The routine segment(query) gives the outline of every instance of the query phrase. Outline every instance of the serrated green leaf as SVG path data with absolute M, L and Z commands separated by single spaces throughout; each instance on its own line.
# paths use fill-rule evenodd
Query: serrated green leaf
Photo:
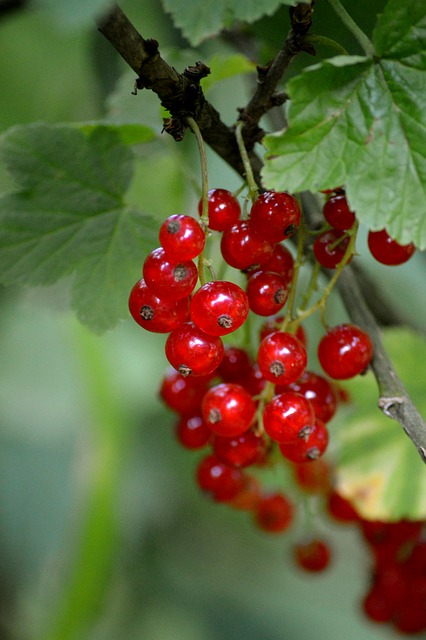
M 73 305 L 80 319 L 97 333 L 113 327 L 119 319 L 127 316 L 127 301 L 129 289 L 138 277 L 143 254 L 156 244 L 155 224 L 150 218 L 127 206 L 124 197 L 132 176 L 133 158 L 131 151 L 122 144 L 117 133 L 105 127 L 97 127 L 87 136 L 73 126 L 51 126 L 39 124 L 13 128 L 0 141 L 0 148 L 10 171 L 20 189 L 0 197 L 0 279 L 5 284 L 50 284 L 74 272 Z
M 397 11 L 398 20 L 392 10 L 399 4 L 392 0 L 378 21 L 375 33 L 375 45 L 382 58 L 376 60 L 351 56 L 339 56 L 309 68 L 289 82 L 287 89 L 291 99 L 288 114 L 289 127 L 286 132 L 265 137 L 267 153 L 263 177 L 265 187 L 293 191 L 309 190 L 315 191 L 345 184 L 349 201 L 359 220 L 374 230 L 386 227 L 390 235 L 402 243 L 413 242 L 422 249 L 426 247 L 426 69 L 425 61 L 426 41 L 426 5 L 412 0 Z
M 194 0 L 163 0 L 163 4 L 167 12 L 172 15 L 175 25 L 180 28 L 185 36 L 192 45 L 196 46 L 203 40 L 219 33 L 222 29 L 231 27 L 234 22 L 239 21 L 251 23 L 263 16 L 269 16 L 283 4 L 290 5 L 294 4 L 292 0 L 250 0 L 242 3 L 237 0 L 205 0 L 201 3 Z
M 38 0 L 39 6 L 47 12 L 49 17 L 53 17 L 62 25 L 66 27 L 78 27 L 90 25 L 95 17 L 97 17 L 107 10 L 112 4 L 107 0 L 74 0 L 70 3 L 69 0 Z
M 337 487 L 342 494 L 350 499 L 363 518 L 375 520 L 426 519 L 426 468 L 414 446 L 398 423 L 388 418 L 377 409 L 377 385 L 372 374 L 357 378 L 346 384 L 353 402 L 351 412 L 333 424 L 333 438 L 337 451 Z M 412 399 L 422 414 L 426 416 L 426 401 L 423 365 L 426 354 L 426 344 L 421 337 L 404 329 L 393 329 L 385 331 L 384 340 L 385 346 Z

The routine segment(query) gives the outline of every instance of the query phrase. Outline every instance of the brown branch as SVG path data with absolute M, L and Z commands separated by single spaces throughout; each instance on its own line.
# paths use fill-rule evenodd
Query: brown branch
M 352 321 L 368 333 L 374 344 L 374 357 L 371 365 L 378 384 L 380 397 L 378 401 L 378 405 L 385 415 L 399 422 L 408 436 L 416 447 L 423 461 L 426 462 L 426 424 L 410 397 L 408 393 L 393 367 L 382 342 L 380 330 L 365 300 L 351 266 L 346 266 L 342 272 L 338 282 L 338 286 L 340 294 Z
M 271 108 L 281 105 L 288 98 L 284 92 L 276 93 L 277 86 L 295 56 L 303 51 L 315 56 L 315 48 L 304 40 L 311 26 L 314 0 L 307 4 L 298 4 L 290 9 L 291 28 L 281 49 L 271 63 L 265 67 L 257 67 L 258 75 L 256 91 L 245 108 L 240 111 L 240 120 L 245 121 L 244 136 L 247 148 L 250 148 L 249 142 L 261 138 L 263 133 L 259 126 L 259 121 Z
M 175 122 L 169 131 L 178 140 L 182 139 L 186 127 L 185 122 L 188 115 L 192 116 L 197 122 L 205 142 L 239 174 L 244 176 L 244 170 L 235 137 L 234 128 L 224 124 L 218 112 L 204 97 L 199 85 L 200 77 L 190 71 L 180 74 L 160 56 L 157 41 L 144 39 L 138 32 L 120 8 L 115 4 L 107 15 L 98 22 L 98 29 L 111 43 L 138 76 L 136 84 L 139 89 L 146 88 L 155 92 L 164 106 L 169 110 Z M 249 155 L 256 181 L 260 184 L 260 170 L 263 162 L 251 149 Z

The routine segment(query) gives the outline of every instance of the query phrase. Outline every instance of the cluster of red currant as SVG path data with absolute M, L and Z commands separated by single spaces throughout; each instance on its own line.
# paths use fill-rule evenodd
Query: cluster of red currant
M 337 382 L 358 376 L 367 369 L 373 356 L 373 346 L 367 332 L 350 323 L 327 327 L 316 349 L 322 373 L 308 369 L 307 340 L 302 321 L 317 309 L 324 313 L 325 303 L 340 272 L 354 255 L 358 223 L 347 202 L 344 190 L 340 188 L 326 193 L 324 207 L 325 228 L 316 234 L 312 247 L 314 265 L 308 292 L 295 313 L 294 307 L 295 289 L 300 268 L 305 259 L 307 231 L 304 226 L 298 201 L 289 193 L 269 191 L 255 197 L 249 215 L 234 195 L 224 189 L 212 189 L 199 205 L 200 222 L 189 215 L 172 215 L 162 223 L 159 234 L 160 246 L 147 256 L 143 265 L 143 278 L 137 282 L 130 293 L 129 309 L 136 322 L 149 331 L 169 334 L 165 344 L 165 354 L 171 366 L 163 378 L 160 394 L 165 405 L 177 414 L 176 437 L 186 449 L 206 451 L 198 462 L 195 477 L 199 488 L 217 502 L 250 512 L 256 525 L 262 530 L 273 533 L 287 530 L 294 520 L 294 501 L 281 490 L 271 490 L 262 485 L 262 473 L 267 469 L 285 464 L 295 472 L 298 486 L 309 491 L 309 483 L 315 483 L 329 440 L 327 425 L 345 397 Z M 368 235 L 370 250 L 376 258 L 387 264 L 402 263 L 412 255 L 414 247 L 397 245 L 385 231 Z M 314 539 L 295 545 L 295 558 L 299 567 L 319 572 L 329 564 L 330 550 L 324 540 Z M 232 280 L 216 278 L 211 262 L 205 255 L 206 238 L 215 237 L 224 268 L 232 271 Z M 319 300 L 308 307 L 322 266 L 336 271 Z M 296 256 L 284 243 L 297 229 L 300 237 Z M 236 345 L 222 339 L 242 327 Z M 327 465 L 327 496 L 333 494 Z M 213 277 L 208 282 L 204 277 L 208 269 Z M 286 314 L 280 314 L 287 303 Z M 208 221 L 204 218 L 207 204 Z

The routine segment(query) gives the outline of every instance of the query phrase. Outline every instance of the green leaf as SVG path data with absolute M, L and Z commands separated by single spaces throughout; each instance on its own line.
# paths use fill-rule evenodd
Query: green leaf
M 288 114 L 289 127 L 285 132 L 265 137 L 267 155 L 263 178 L 265 187 L 293 191 L 307 190 L 316 191 L 345 184 L 350 205 L 356 212 L 359 220 L 374 230 L 386 227 L 391 236 L 403 243 L 413 242 L 422 249 L 426 247 L 426 96 L 424 89 L 426 82 L 426 5 L 412 0 L 400 6 L 392 0 L 378 20 L 373 40 L 381 59 L 340 56 L 311 67 L 288 83 L 287 90 L 291 99 Z
M 98 333 L 113 327 L 120 318 L 127 317 L 127 301 L 129 290 L 139 276 L 142 256 L 156 245 L 156 234 L 153 220 L 126 205 L 124 197 L 133 173 L 133 157 L 131 151 L 122 144 L 117 133 L 107 127 L 98 127 L 86 135 L 73 126 L 35 124 L 13 128 L 1 138 L 0 147 L 9 169 L 20 189 L 0 197 L 0 280 L 5 284 L 48 285 L 67 275 L 74 274 L 73 293 L 73 306 L 80 320 Z
M 151 128 L 142 124 L 132 123 L 115 124 L 106 122 L 108 123 L 102 124 L 103 128 L 117 133 L 120 139 L 123 144 L 132 145 L 140 144 L 152 141 L 156 136 L 156 132 Z M 76 126 L 86 134 L 92 133 L 97 128 L 101 126 L 99 122 L 89 123 L 80 123 Z
M 175 25 L 180 28 L 185 36 L 192 45 L 198 45 L 202 40 L 219 33 L 222 29 L 231 27 L 236 21 L 251 23 L 263 16 L 273 14 L 282 4 L 293 5 L 292 0 L 263 0 L 259 1 L 251 0 L 242 3 L 237 0 L 206 0 L 199 2 L 192 0 L 163 0 L 163 4 L 166 10 L 172 15 Z
M 207 63 L 211 70 L 211 73 L 202 81 L 202 85 L 204 92 L 208 92 L 211 87 L 218 82 L 225 79 L 230 78 L 236 75 L 251 73 L 256 69 L 255 63 L 242 54 L 233 54 L 229 55 L 225 54 L 216 54 L 209 59 Z
M 413 444 L 398 423 L 388 418 L 377 409 L 377 385 L 371 373 L 361 376 L 344 385 L 348 389 L 352 402 L 350 412 L 333 424 L 333 440 L 337 449 L 337 489 L 351 501 L 364 518 L 381 520 L 426 519 L 426 468 Z M 385 346 L 398 373 L 404 382 L 408 392 L 422 414 L 426 416 L 426 398 L 424 392 L 423 362 L 426 357 L 426 344 L 420 336 L 405 329 L 390 329 L 384 335 Z

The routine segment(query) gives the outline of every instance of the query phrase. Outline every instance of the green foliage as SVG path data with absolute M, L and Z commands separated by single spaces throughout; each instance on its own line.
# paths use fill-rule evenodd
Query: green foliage
M 404 244 L 412 241 L 421 248 L 426 248 L 426 156 L 425 152 L 426 104 L 424 89 L 426 78 L 425 54 L 426 48 L 426 6 L 413 0 L 402 5 L 392 0 L 378 19 L 374 35 L 374 43 L 378 57 L 339 56 L 307 69 L 288 83 L 287 90 L 291 100 L 288 112 L 289 128 L 282 133 L 266 137 L 267 157 L 263 175 L 265 186 L 292 191 L 308 190 L 315 191 L 345 184 L 349 200 L 359 219 L 373 229 L 387 228 L 390 234 Z
M 352 401 L 348 412 L 336 420 L 332 436 L 337 448 L 337 485 L 339 490 L 350 499 L 364 518 L 388 521 L 404 518 L 424 520 L 426 516 L 426 477 L 424 465 L 412 443 L 398 424 L 377 410 L 377 385 L 372 374 L 358 377 L 346 385 Z M 422 414 L 426 415 L 426 403 L 423 372 L 426 355 L 426 345 L 421 337 L 404 329 L 391 329 L 384 333 L 384 344 L 396 370 L 403 380 L 412 399 Z
M 120 318 L 126 317 L 128 292 L 140 267 L 140 256 L 153 247 L 155 235 L 151 219 L 126 205 L 124 197 L 132 176 L 133 160 L 131 151 L 123 145 L 118 134 L 109 127 L 97 127 L 86 135 L 73 126 L 32 125 L 28 127 L 15 127 L 2 137 L 0 148 L 19 189 L 0 198 L 0 261 L 1 279 L 4 284 L 50 284 L 67 275 L 74 274 L 73 291 L 73 307 L 81 321 L 97 332 L 113 327 Z
M 237 0 L 205 0 L 201 3 L 194 0 L 163 0 L 166 11 L 170 12 L 176 26 L 180 28 L 190 43 L 195 46 L 207 38 L 218 34 L 222 29 L 229 28 L 237 21 L 252 23 L 259 18 L 266 15 L 270 15 L 282 4 L 293 4 L 292 0 L 264 0 L 260 1 L 252 0 L 242 3 Z

